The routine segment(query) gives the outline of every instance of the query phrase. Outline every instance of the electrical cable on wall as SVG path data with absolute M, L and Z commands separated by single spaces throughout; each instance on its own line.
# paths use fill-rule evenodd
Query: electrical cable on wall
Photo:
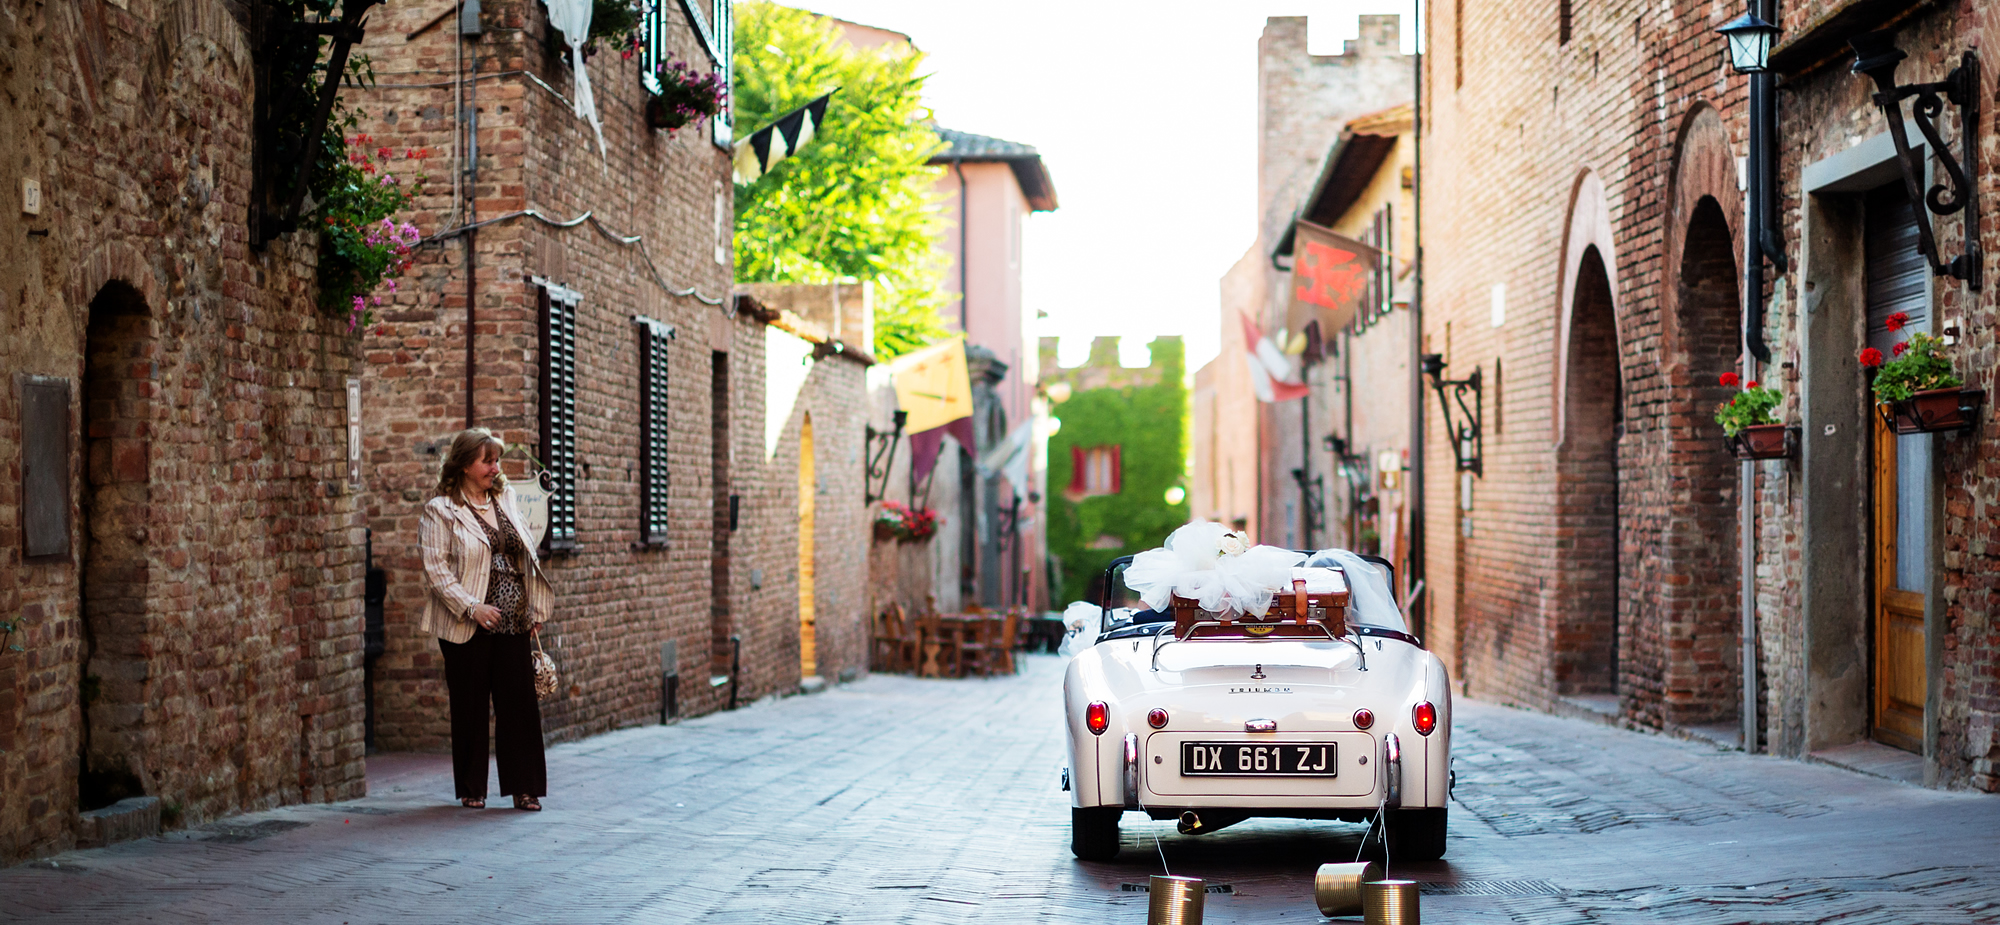
M 643 244 L 643 235 L 620 235 L 607 227 L 589 209 L 573 219 L 563 220 L 552 218 L 531 207 L 439 232 L 426 238 L 417 246 L 442 241 L 488 225 L 524 217 L 531 218 L 555 228 L 574 228 L 587 222 L 607 239 L 621 245 L 635 247 L 646 265 L 655 283 L 670 295 L 678 297 L 692 297 L 706 305 L 723 306 L 726 299 L 703 295 L 696 287 L 676 288 L 665 279 Z

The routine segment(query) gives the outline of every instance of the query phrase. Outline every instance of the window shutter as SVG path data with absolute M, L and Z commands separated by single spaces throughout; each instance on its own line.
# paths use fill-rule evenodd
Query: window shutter
M 669 476 L 669 416 L 668 371 L 669 343 L 676 335 L 672 327 L 643 316 L 633 318 L 638 333 L 640 352 L 640 543 L 649 546 L 664 546 L 668 544 Z
M 1122 485 L 1121 445 L 1112 445 L 1107 448 L 1109 475 L 1109 494 L 1121 494 Z
M 70 524 L 71 416 L 69 379 L 27 375 L 22 378 L 21 461 L 21 495 L 25 558 L 68 557 L 71 547 Z
M 576 317 L 580 294 L 559 286 L 544 284 L 539 288 L 541 365 L 539 382 L 542 461 L 552 481 L 545 546 L 550 553 L 571 552 L 578 547 L 576 416 L 577 404 Z
M 1070 446 L 1072 473 L 1067 492 L 1073 496 L 1079 496 L 1087 492 L 1087 460 L 1086 451 L 1080 446 Z

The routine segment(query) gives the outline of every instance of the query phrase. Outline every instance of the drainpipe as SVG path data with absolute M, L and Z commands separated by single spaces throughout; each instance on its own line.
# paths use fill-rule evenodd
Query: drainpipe
M 969 202 L 967 194 L 967 183 L 962 167 L 963 159 L 954 159 L 953 164 L 959 183 L 959 246 L 958 263 L 960 290 L 959 310 L 961 334 L 966 336 L 969 344 L 969 315 L 968 262 Z
M 1413 201 L 1413 286 L 1410 304 L 1409 465 L 1406 487 L 1410 511 L 1407 609 L 1411 627 L 1419 636 L 1427 634 L 1427 602 L 1420 597 L 1425 577 L 1425 409 L 1423 387 L 1423 288 L 1422 189 L 1424 178 L 1422 163 L 1423 111 L 1423 57 L 1426 49 L 1419 45 L 1413 59 Z M 1412 20 L 1420 44 L 1423 38 L 1423 1 L 1415 0 Z
M 476 360 L 476 228 L 469 228 L 464 237 L 464 259 L 466 279 L 466 303 L 464 375 L 465 426 L 468 430 L 476 425 L 475 384 Z M 476 190 L 478 149 L 477 132 L 476 88 L 478 66 L 476 47 L 473 57 L 473 79 L 466 81 L 466 175 L 467 227 L 476 224 Z M 472 41 L 477 38 L 475 34 L 462 36 L 462 41 Z
M 1749 140 L 1744 231 L 1744 244 L 1741 375 L 1746 383 L 1758 380 L 1760 362 L 1771 358 L 1763 337 L 1763 262 L 1766 257 L 1771 186 L 1770 139 L 1773 123 L 1775 76 L 1767 71 L 1748 75 Z M 1739 587 L 1742 744 L 1745 753 L 1756 753 L 1758 742 L 1756 635 L 1756 558 L 1755 463 L 1747 460 L 1739 463 Z M 1750 0 L 1750 11 L 1767 20 L 1776 15 L 1770 0 Z

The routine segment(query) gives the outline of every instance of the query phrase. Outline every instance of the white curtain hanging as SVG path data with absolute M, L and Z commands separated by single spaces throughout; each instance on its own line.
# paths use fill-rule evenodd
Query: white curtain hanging
M 601 161 L 605 156 L 605 144 L 590 82 L 585 68 L 582 47 L 588 36 L 593 6 L 592 0 L 543 0 L 548 10 L 551 25 L 560 30 L 570 50 L 574 77 L 574 111 L 576 116 L 587 121 L 593 129 L 600 149 Z

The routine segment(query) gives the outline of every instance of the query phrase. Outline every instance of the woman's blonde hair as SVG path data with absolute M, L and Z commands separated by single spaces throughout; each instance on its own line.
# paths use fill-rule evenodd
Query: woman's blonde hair
M 438 495 L 463 503 L 469 503 L 462 493 L 465 468 L 490 453 L 496 459 L 505 453 L 505 443 L 484 428 L 471 428 L 462 431 L 454 437 L 445 456 L 436 490 Z M 503 472 L 495 471 L 491 494 L 497 496 L 508 483 Z

